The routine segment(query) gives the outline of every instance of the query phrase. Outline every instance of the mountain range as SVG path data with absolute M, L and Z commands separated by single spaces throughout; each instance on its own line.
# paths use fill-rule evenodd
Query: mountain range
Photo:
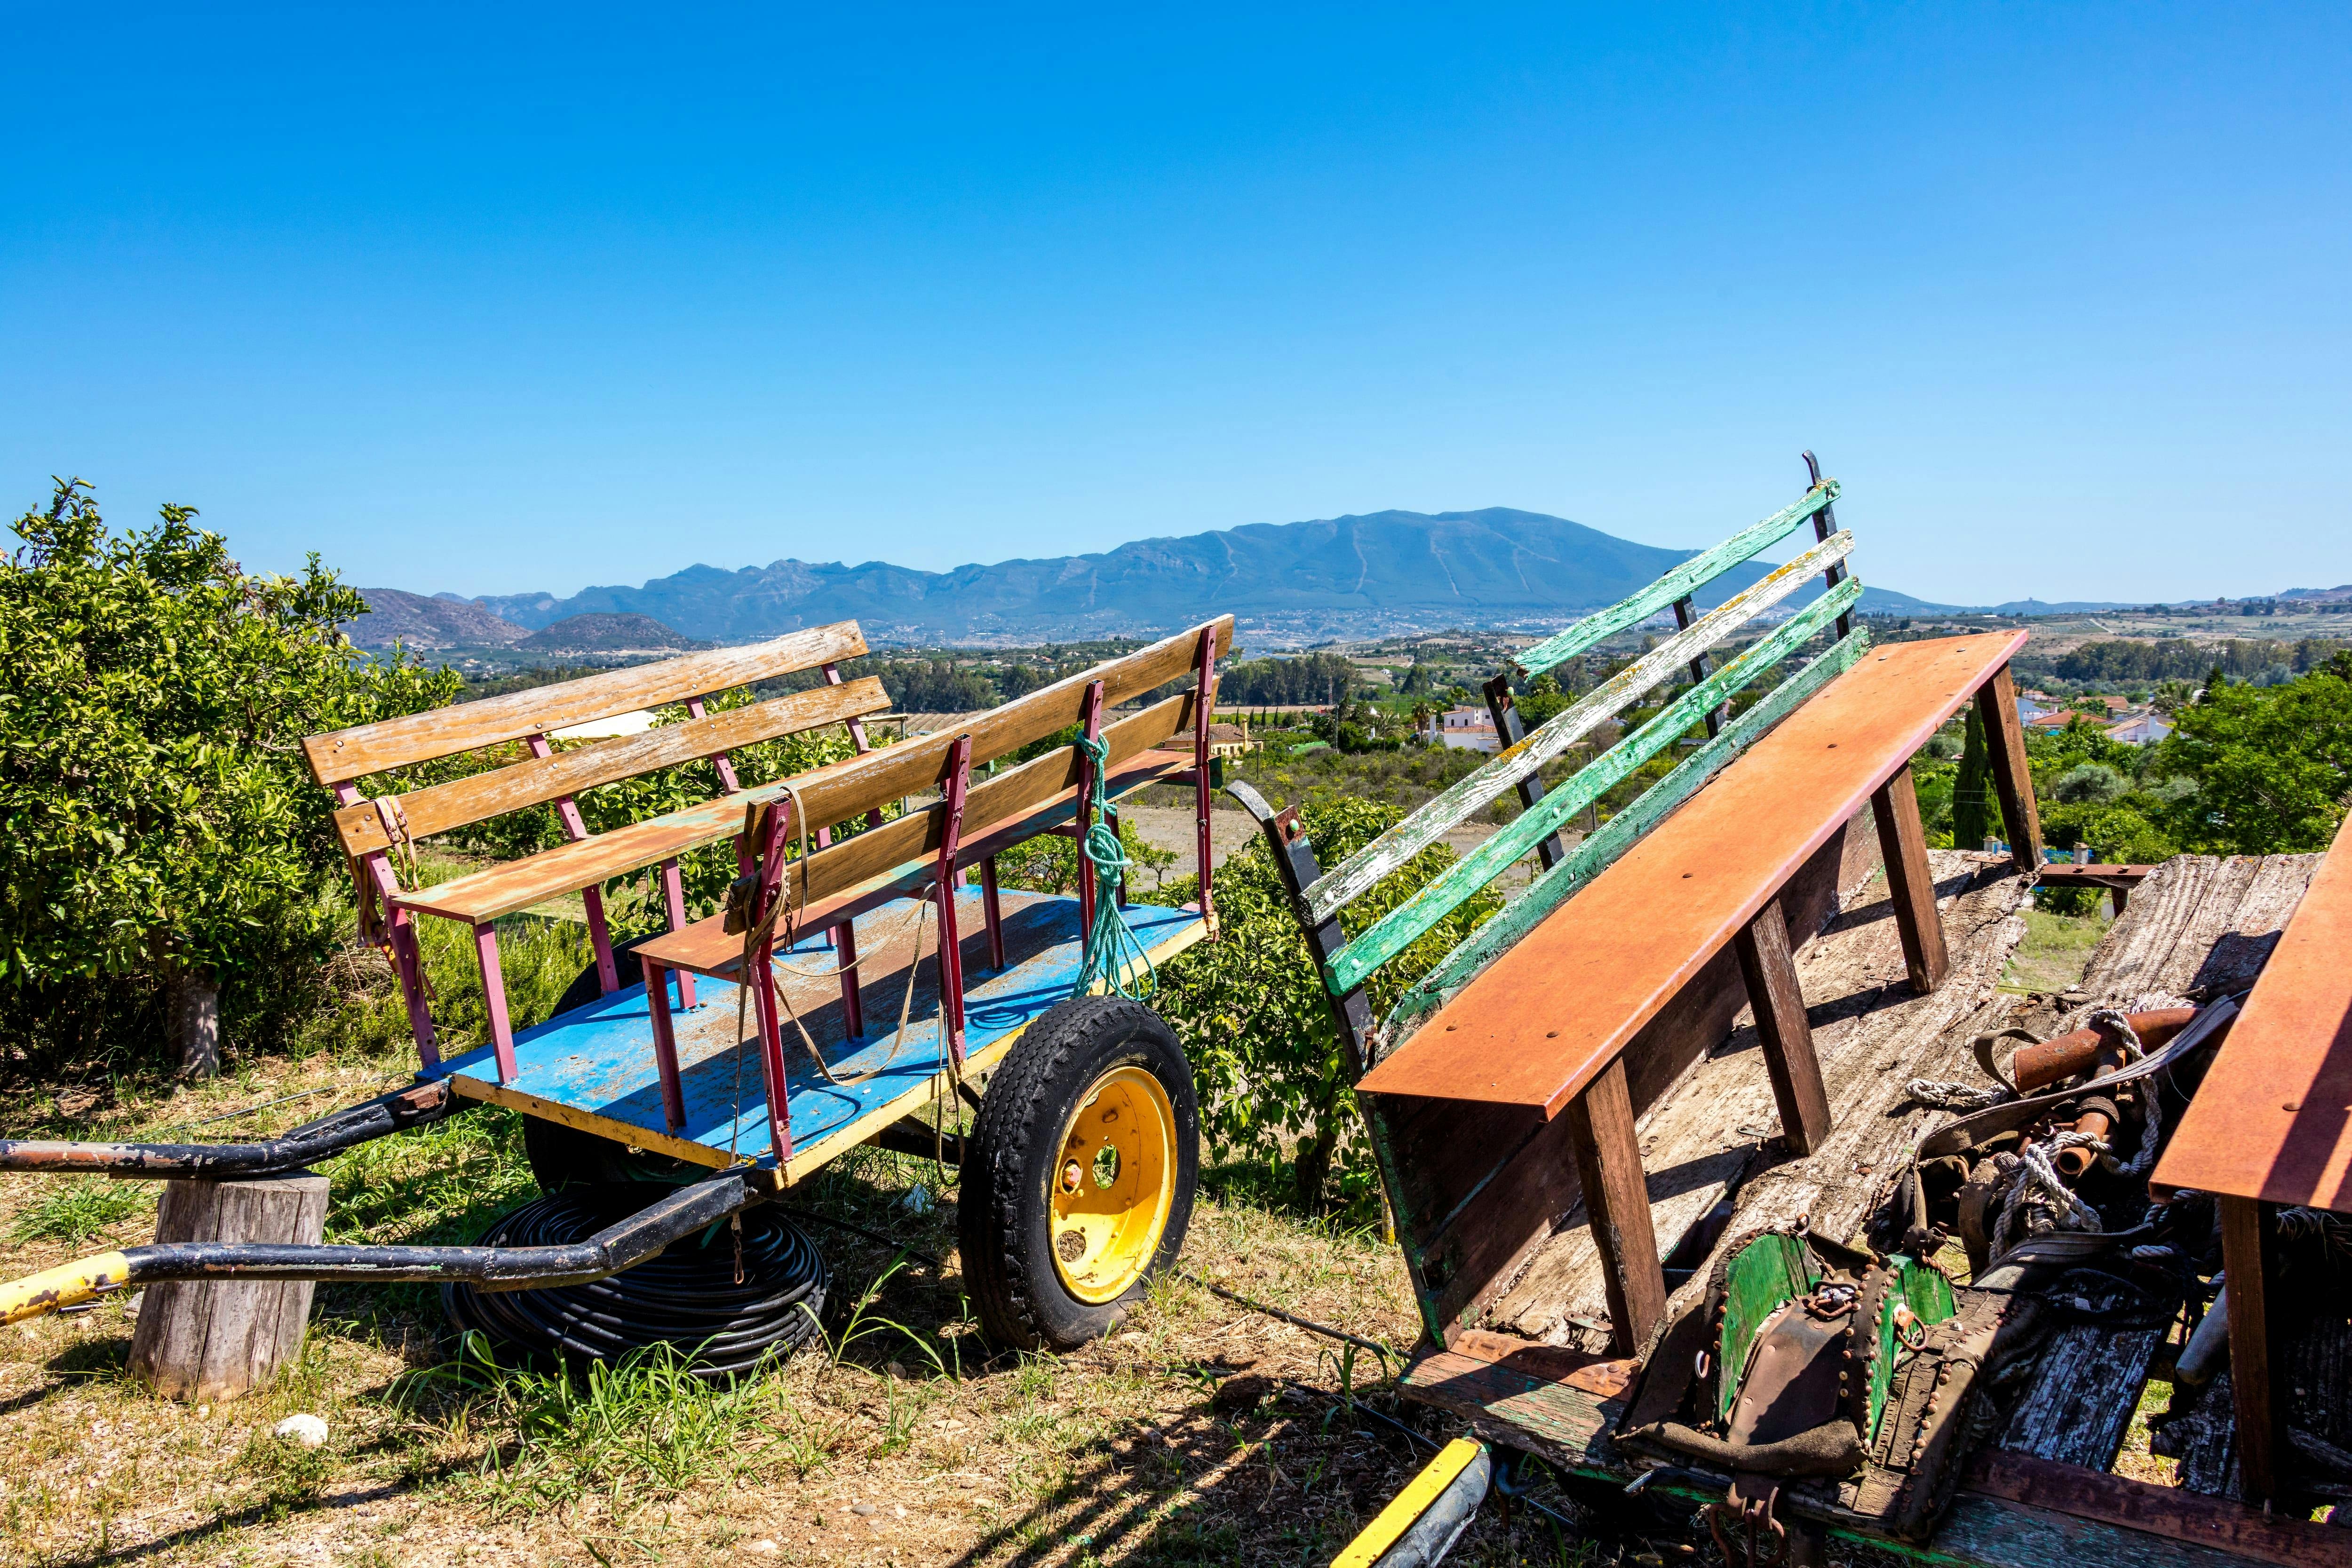
M 382 646 L 394 625 L 412 625 L 443 637 L 469 627 L 501 644 L 583 615 L 641 615 L 693 637 L 739 642 L 855 617 L 874 643 L 1023 643 L 1166 632 L 1229 611 L 1263 643 L 1466 627 L 1549 628 L 1622 598 L 1696 552 L 1642 545 L 1554 516 L 1504 508 L 1429 514 L 1401 510 L 1137 541 L 1105 552 L 961 566 L 940 574 L 875 561 L 854 565 L 789 559 L 732 570 L 700 563 L 640 585 L 593 586 L 566 598 L 545 593 L 478 596 L 393 595 L 352 635 L 365 645 Z M 1874 613 L 1927 613 L 1944 607 L 1874 586 L 1865 590 L 1862 607 Z M 1749 584 L 1772 568 L 1753 561 L 1721 576 L 1698 596 L 1703 606 Z

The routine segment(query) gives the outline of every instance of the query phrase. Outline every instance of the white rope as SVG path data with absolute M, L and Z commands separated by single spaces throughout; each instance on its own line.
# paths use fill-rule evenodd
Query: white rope
M 1989 1108 L 2007 1100 L 2011 1097 L 2006 1089 L 1995 1086 L 1977 1087 L 1948 1080 L 1939 1080 L 1921 1078 L 1909 1080 L 1906 1087 L 1906 1095 L 1915 1101 L 1935 1108 L 1971 1111 Z
M 2021 1233 L 2027 1238 L 2053 1231 L 2098 1232 L 2104 1228 L 2100 1216 L 2068 1187 L 2052 1163 L 2052 1153 L 2068 1147 L 2105 1148 L 2101 1141 L 2081 1132 L 2061 1131 L 2043 1143 L 2023 1143 L 2014 1156 L 1996 1155 L 1997 1165 L 2006 1179 L 2006 1190 L 1990 1251 L 1997 1257 L 2005 1254 Z

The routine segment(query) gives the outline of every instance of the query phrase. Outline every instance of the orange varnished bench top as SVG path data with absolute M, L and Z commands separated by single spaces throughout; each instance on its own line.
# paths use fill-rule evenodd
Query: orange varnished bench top
M 2019 631 L 1896 644 L 1874 649 L 1738 758 L 1722 774 L 1455 995 L 1357 1086 L 1364 1091 L 1530 1106 L 1555 1116 L 1763 907 L 1806 859 L 1869 800 L 2027 639 Z
M 2270 957 L 2157 1167 L 2151 1184 L 2162 1192 L 2187 1189 L 2293 1205 L 2352 1211 L 2352 819 L 2347 820 Z

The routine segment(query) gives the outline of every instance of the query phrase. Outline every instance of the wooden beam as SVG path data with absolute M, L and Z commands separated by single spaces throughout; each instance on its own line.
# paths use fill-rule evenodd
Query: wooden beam
M 1664 1310 L 1666 1295 L 1622 1060 L 1615 1058 L 1563 1110 L 1592 1237 L 1601 1262 L 1614 1350 L 1621 1357 L 1638 1354 Z
M 718 799 L 403 895 L 402 906 L 467 921 L 489 919 L 659 862 L 739 832 L 745 806 L 778 799 L 789 786 L 812 827 L 840 823 L 938 784 L 954 734 L 933 734 L 867 752 Z M 969 730 L 974 759 L 995 758 L 1050 735 L 1076 719 L 1085 686 L 1099 679 L 1111 704 L 1129 700 L 1191 671 L 1193 633 L 1186 632 L 976 716 Z M 1220 654 L 1231 647 L 1232 617 L 1215 622 Z M 875 834 L 862 834 L 834 848 L 835 853 L 864 844 Z M 1188 692 L 1148 710 L 1155 714 L 1192 696 Z
M 2231 1378 L 2235 1405 L 2237 1448 L 2243 1495 L 2250 1503 L 2265 1503 L 2278 1497 L 2284 1451 L 2284 1409 L 2277 1394 L 2272 1352 L 2273 1316 L 2266 1268 L 2270 1235 L 2275 1226 L 2275 1208 L 2258 1200 L 2223 1194 L 2218 1197 L 2228 1299 Z
M 318 782 L 329 786 L 375 773 L 697 696 L 706 696 L 769 678 L 862 655 L 867 647 L 854 620 L 793 632 L 760 645 L 716 649 L 308 737 L 302 744 Z
M 1653 757 L 1668 751 L 1685 731 L 1710 715 L 1730 697 L 1812 637 L 1822 626 L 1858 599 L 1862 589 L 1856 582 L 1816 601 L 1750 646 L 1736 658 L 1663 707 L 1661 711 L 1491 835 L 1370 927 L 1324 965 L 1326 984 L 1335 995 L 1355 987 L 1563 826 Z
M 869 677 L 836 686 L 825 686 L 762 702 L 564 751 L 555 751 L 396 796 L 411 838 L 420 839 L 553 800 L 563 801 L 591 788 L 697 760 L 717 757 L 740 747 L 824 727 L 887 709 L 889 699 L 879 679 Z M 334 819 L 346 853 L 354 857 L 393 847 L 376 802 L 370 798 L 339 809 Z M 570 836 L 575 840 L 587 837 L 584 827 Z M 577 813 L 566 816 L 566 826 L 573 826 Z
M 1551 760 L 1766 610 L 1803 587 L 1805 579 L 1851 552 L 1853 536 L 1842 532 L 1731 596 L 1686 630 L 1677 633 L 1535 729 L 1519 745 L 1499 753 L 1399 821 L 1337 868 L 1328 870 L 1304 895 L 1307 917 L 1318 921 L 1338 913 L 1453 827 Z
M 1976 1456 L 1961 1484 L 1965 1492 L 2125 1529 L 2139 1538 L 2134 1561 L 2156 1560 L 2156 1537 L 2288 1568 L 2342 1568 L 2352 1560 L 2352 1539 L 2329 1525 L 2258 1511 L 2237 1502 L 2011 1452 L 1991 1448 Z M 2095 1563 L 2117 1560 L 2121 1553 L 2088 1555 L 2074 1561 Z
M 1975 697 L 1987 739 L 1992 774 L 2015 864 L 2022 870 L 2039 871 L 2042 858 L 2042 837 L 2013 681 L 2006 663 L 1979 688 Z
M 1896 923 L 1913 990 L 1923 996 L 1932 993 L 1949 973 L 1949 958 L 1939 917 L 1912 773 L 1908 763 L 1872 797 L 1872 805 Z
M 1596 645 L 1616 632 L 1634 625 L 1782 539 L 1832 501 L 1841 491 L 1837 480 L 1830 479 L 1810 489 L 1804 497 L 1708 551 L 1678 564 L 1652 584 L 1612 606 L 1591 615 L 1556 635 L 1522 651 L 1513 662 L 1526 676 L 1533 677 Z
M 1781 1122 L 1783 1142 L 1798 1156 L 1809 1155 L 1821 1146 L 1832 1128 L 1832 1119 L 1784 920 L 1777 898 L 1765 903 L 1760 911 L 1735 936 L 1735 947 L 1754 1012 L 1755 1020 Z

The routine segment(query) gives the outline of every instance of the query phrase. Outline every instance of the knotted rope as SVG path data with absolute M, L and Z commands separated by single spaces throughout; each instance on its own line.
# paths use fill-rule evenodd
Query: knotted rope
M 1094 921 L 1084 940 L 1081 966 L 1072 994 L 1085 996 L 1099 983 L 1107 993 L 1141 1002 L 1156 993 L 1156 971 L 1149 952 L 1126 921 L 1118 893 L 1129 862 L 1112 816 L 1107 782 L 1108 742 L 1079 735 L 1076 743 L 1090 761 L 1092 822 L 1081 842 L 1081 854 L 1092 867 L 1096 883 Z

